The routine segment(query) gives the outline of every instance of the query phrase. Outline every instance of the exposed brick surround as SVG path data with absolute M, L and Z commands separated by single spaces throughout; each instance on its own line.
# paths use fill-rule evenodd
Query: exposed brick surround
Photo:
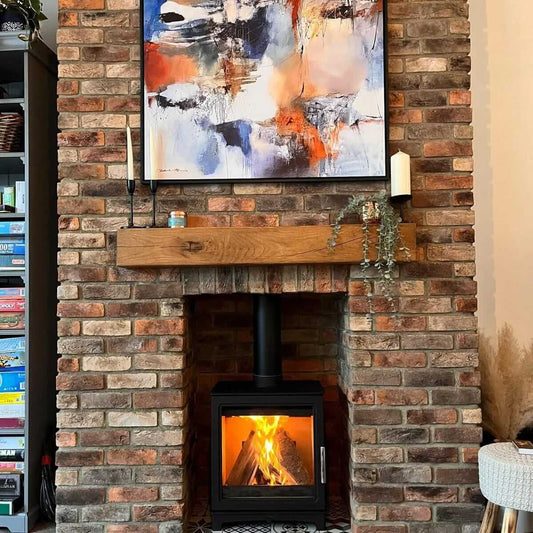
M 413 156 L 413 199 L 403 207 L 404 220 L 418 223 L 418 249 L 411 252 L 418 261 L 400 266 L 396 290 L 397 318 L 377 297 L 374 319 L 366 320 L 367 302 L 358 266 L 212 269 L 124 269 L 115 267 L 115 230 L 126 223 L 125 168 L 125 125 L 139 126 L 139 16 L 137 0 L 60 0 L 59 58 L 60 162 L 59 205 L 60 243 L 58 421 L 58 533 L 179 533 L 192 503 L 191 471 L 196 471 L 193 435 L 202 433 L 202 425 L 191 420 L 191 409 L 205 398 L 212 381 L 225 374 L 246 375 L 250 339 L 247 297 L 233 294 L 267 291 L 287 294 L 288 309 L 296 307 L 303 293 L 318 293 L 303 307 L 320 309 L 322 341 L 314 346 L 329 346 L 314 353 L 304 335 L 287 342 L 285 368 L 288 376 L 316 375 L 327 384 L 328 400 L 340 403 L 344 427 L 338 433 L 352 442 L 337 474 L 338 490 L 342 490 L 342 467 L 350 486 L 343 491 L 351 500 L 353 533 L 474 533 L 481 511 L 476 465 L 477 447 L 481 438 L 477 354 L 473 212 L 469 74 L 468 5 L 466 1 L 389 1 L 390 149 L 400 147 Z M 209 225 L 270 225 L 327 224 L 351 193 L 382 190 L 384 182 L 358 183 L 163 187 L 159 195 L 159 220 L 163 224 L 170 209 L 184 209 Z M 223 355 L 219 330 L 226 330 L 239 354 L 228 368 L 215 354 L 211 360 L 205 344 L 209 340 Z M 136 197 L 137 223 L 149 221 L 149 194 L 144 186 Z M 287 331 L 300 329 L 290 323 L 298 314 L 290 314 Z

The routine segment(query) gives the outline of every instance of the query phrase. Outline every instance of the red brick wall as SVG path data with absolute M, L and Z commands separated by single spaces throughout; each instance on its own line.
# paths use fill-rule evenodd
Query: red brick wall
M 124 125 L 139 126 L 138 0 L 60 0 L 59 160 L 60 267 L 58 413 L 58 533 L 169 533 L 180 531 L 184 504 L 190 492 L 187 482 L 189 423 L 188 398 L 195 382 L 194 358 L 190 356 L 188 330 L 198 328 L 193 315 L 188 317 L 184 295 L 242 292 L 347 292 L 338 361 L 340 382 L 348 400 L 350 463 L 344 466 L 350 477 L 353 527 L 357 533 L 474 532 L 480 511 L 475 454 L 481 436 L 476 338 L 471 156 L 468 5 L 466 1 L 389 1 L 389 45 L 391 149 L 402 148 L 413 156 L 413 197 L 403 210 L 404 220 L 418 223 L 418 245 L 413 262 L 400 267 L 397 288 L 398 318 L 377 302 L 377 314 L 366 321 L 367 304 L 358 269 L 303 267 L 232 269 L 124 269 L 115 267 L 116 228 L 126 223 Z M 385 183 L 367 183 L 171 186 L 160 189 L 159 221 L 163 223 L 170 209 L 185 209 L 210 225 L 327 224 L 350 194 L 384 189 Z M 136 197 L 137 223 L 148 221 L 150 206 L 146 187 Z

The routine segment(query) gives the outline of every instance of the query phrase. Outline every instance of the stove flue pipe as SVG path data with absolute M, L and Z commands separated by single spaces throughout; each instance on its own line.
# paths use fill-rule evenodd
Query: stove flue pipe
M 254 381 L 257 387 L 265 388 L 274 386 L 282 380 L 281 326 L 281 308 L 280 297 L 276 295 L 266 294 L 254 295 Z

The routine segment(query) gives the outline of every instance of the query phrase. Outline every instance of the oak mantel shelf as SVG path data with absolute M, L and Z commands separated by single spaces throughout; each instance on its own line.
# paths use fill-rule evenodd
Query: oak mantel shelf
M 218 266 L 243 265 L 264 265 L 338 263 L 359 263 L 363 256 L 363 230 L 361 225 L 343 225 L 334 250 L 328 249 L 328 243 L 332 230 L 329 226 L 245 227 L 151 228 L 125 229 L 118 230 L 117 253 L 117 265 L 124 267 Z M 411 257 L 416 257 L 416 224 L 400 224 L 400 230 L 404 243 L 411 252 Z M 377 226 L 371 226 L 371 242 L 377 242 Z M 396 259 L 400 262 L 407 262 L 409 257 L 399 252 Z M 370 246 L 370 259 L 375 259 L 375 249 Z

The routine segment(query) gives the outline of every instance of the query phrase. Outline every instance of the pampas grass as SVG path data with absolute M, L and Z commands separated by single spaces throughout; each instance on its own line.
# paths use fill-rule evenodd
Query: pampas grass
M 481 334 L 479 348 L 482 397 L 483 422 L 484 428 L 499 440 L 510 440 L 515 439 L 520 431 L 525 428 L 533 425 L 533 343 L 528 347 L 520 346 L 510 324 L 506 324 L 499 330 L 496 344 L 488 337 Z

